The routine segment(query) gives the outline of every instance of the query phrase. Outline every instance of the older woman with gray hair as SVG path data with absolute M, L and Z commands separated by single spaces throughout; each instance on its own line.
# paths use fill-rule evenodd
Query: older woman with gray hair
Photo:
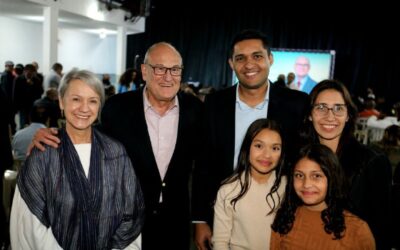
M 63 77 L 59 87 L 59 104 L 66 121 L 65 127 L 58 132 L 61 142 L 58 148 L 48 147 L 42 152 L 35 148 L 31 153 L 19 175 L 11 213 L 10 228 L 12 249 L 141 249 L 141 240 L 140 233 L 142 228 L 144 206 L 141 189 L 128 156 L 120 143 L 98 131 L 93 126 L 98 116 L 105 99 L 103 86 L 100 80 L 91 72 L 84 70 L 72 70 Z

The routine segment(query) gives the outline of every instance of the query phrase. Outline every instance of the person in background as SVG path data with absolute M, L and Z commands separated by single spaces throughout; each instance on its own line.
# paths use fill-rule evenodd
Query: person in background
M 142 187 L 145 204 L 145 221 L 142 233 L 143 250 L 163 249 L 186 250 L 190 248 L 190 220 L 189 181 L 194 161 L 198 159 L 200 153 L 202 104 L 196 97 L 179 92 L 183 68 L 181 55 L 170 43 L 160 42 L 151 46 L 147 51 L 141 69 L 146 84 L 144 88 L 112 96 L 104 106 L 101 116 L 101 127 L 104 132 L 118 140 L 125 146 Z M 56 131 L 42 129 L 35 137 L 34 142 L 36 147 L 43 148 L 40 141 L 56 147 L 60 140 L 53 135 Z
M 317 84 L 315 80 L 312 79 L 309 75 L 310 67 L 311 69 L 310 61 L 307 57 L 303 56 L 300 56 L 296 59 L 294 67 L 295 74 L 296 76 L 294 81 L 297 86 L 297 89 L 306 93 L 309 94 L 311 91 L 315 86 Z
M 348 185 L 350 189 L 349 193 L 350 211 L 367 222 L 373 233 L 376 243 L 378 249 L 390 249 L 390 221 L 391 217 L 390 204 L 391 183 L 392 179 L 391 174 L 392 173 L 390 163 L 384 153 L 376 151 L 362 144 L 355 139 L 353 134 L 355 123 L 357 116 L 357 110 L 346 87 L 342 83 L 332 80 L 324 80 L 316 85 L 310 94 L 311 101 L 309 107 L 310 107 L 305 118 L 305 128 L 303 134 L 307 143 L 320 143 L 329 147 L 339 158 Z
M 107 100 L 112 96 L 116 94 L 116 91 L 114 86 L 112 85 L 107 85 L 109 86 L 105 86 L 105 90 L 106 100 Z
M 137 83 L 134 82 L 137 81 L 137 72 L 135 69 L 131 68 L 129 68 L 122 74 L 119 80 L 118 93 L 123 93 L 127 91 L 139 89 Z
M 23 75 L 16 77 L 14 83 L 14 102 L 19 112 L 20 120 L 20 128 L 24 128 L 25 126 L 29 124 L 29 115 L 34 103 L 37 99 L 40 99 L 44 91 L 43 86 L 36 74 L 35 68 L 32 64 L 28 64 L 24 66 L 24 71 Z
M 298 130 L 301 126 L 304 115 L 308 106 L 308 96 L 304 93 L 286 88 L 281 88 L 269 83 L 268 79 L 270 68 L 273 63 L 273 57 L 267 37 L 259 31 L 251 30 L 244 30 L 234 37 L 230 49 L 229 64 L 238 78 L 239 83 L 233 86 L 206 96 L 205 101 L 205 111 L 202 136 L 203 148 L 202 156 L 194 169 L 193 179 L 192 220 L 195 224 L 195 242 L 198 249 L 207 249 L 211 244 L 213 217 L 213 204 L 222 181 L 232 174 L 236 166 L 241 144 L 249 125 L 254 121 L 260 118 L 266 118 L 276 121 L 282 128 L 283 142 L 288 142 L 287 152 L 289 156 L 296 150 L 299 139 Z
M 10 230 L 12 249 L 140 249 L 140 234 L 144 219 L 144 207 L 141 189 L 131 163 L 123 146 L 118 142 L 95 129 L 93 125 L 99 115 L 100 109 L 104 102 L 104 90 L 101 81 L 91 72 L 84 70 L 72 70 L 62 78 L 59 89 L 60 99 L 60 107 L 65 115 L 67 125 L 59 131 L 61 143 L 58 148 L 47 147 L 44 153 L 34 148 L 19 174 L 11 211 Z
M 37 106 L 42 107 L 46 109 L 49 115 L 49 118 L 48 127 L 54 127 L 56 128 L 61 127 L 60 124 L 60 119 L 62 119 L 61 115 L 61 111 L 58 104 L 59 102 L 58 95 L 58 91 L 54 88 L 50 88 L 46 90 L 46 94 L 43 98 L 39 99 L 34 102 L 34 106 Z
M 18 131 L 14 136 L 12 141 L 12 145 L 14 156 L 14 158 L 22 162 L 24 162 L 26 158 L 28 148 L 32 140 L 34 135 L 39 128 L 44 128 L 48 126 L 49 118 L 49 111 L 45 106 L 41 105 L 34 105 L 30 113 L 30 125 Z
M 358 116 L 361 117 L 367 118 L 371 116 L 373 116 L 380 117 L 381 113 L 377 110 L 375 109 L 376 105 L 375 100 L 371 98 L 367 98 L 364 103 L 364 107 L 366 107 L 360 112 L 359 112 Z
M 275 86 L 286 87 L 285 79 L 285 75 L 283 74 L 279 74 L 277 79 L 278 80 L 273 83 L 273 84 L 277 85 Z
M 313 144 L 305 147 L 300 151 L 299 158 L 293 169 L 289 175 L 284 199 L 278 211 L 272 226 L 271 246 L 270 250 L 291 249 L 334 249 L 375 250 L 375 241 L 367 223 L 347 210 L 347 196 L 346 183 L 342 168 L 336 155 L 327 146 L 320 144 Z
M 375 100 L 376 97 L 374 92 L 372 88 L 368 87 L 366 90 L 366 99 L 369 98 Z
M 48 74 L 46 75 L 45 76 L 43 84 L 45 90 L 47 90 L 49 88 L 53 88 L 58 89 L 62 75 L 63 66 L 62 64 L 57 62 L 52 65 L 52 68 Z
M 14 92 L 13 94 L 14 82 L 15 76 L 13 71 L 14 69 L 14 63 L 11 61 L 6 61 L 5 64 L 5 69 L 0 78 L 0 88 L 3 92 L 5 100 L 6 98 L 7 107 L 11 108 L 13 117 L 14 117 L 17 111 L 16 108 L 14 101 Z M 15 134 L 16 130 L 16 124 L 14 119 L 12 119 L 11 122 L 11 130 L 12 134 Z
M 134 89 L 138 89 L 144 85 L 143 78 L 141 73 L 142 72 L 135 69 L 133 73 L 132 74 L 132 82 L 134 86 L 135 84 Z
M 271 120 L 264 119 L 260 119 L 253 122 L 248 129 L 241 148 L 238 161 L 239 163 L 233 175 L 224 181 L 218 192 L 216 202 L 214 208 L 214 232 L 212 240 L 214 250 L 243 249 L 268 249 L 271 232 L 271 225 L 275 216 L 275 210 L 277 210 L 283 197 L 284 189 L 286 182 L 286 178 L 282 176 L 284 160 L 284 152 L 280 129 L 277 123 Z
M 111 85 L 110 76 L 109 74 L 103 74 L 102 77 L 102 82 L 105 88 L 106 87 Z
M 18 63 L 20 64 L 16 64 L 14 68 L 14 73 L 15 77 L 17 77 L 23 74 L 24 68 L 23 64 L 22 64 Z
M 197 95 L 195 91 L 194 86 L 191 84 L 189 84 L 185 82 L 186 83 L 181 83 L 180 91 L 181 91 L 189 95 L 192 95 L 197 97 Z
M 294 81 L 295 81 L 295 74 L 293 72 L 289 72 L 291 73 L 288 73 L 287 77 L 287 81 L 286 83 L 287 87 L 294 90 L 298 90 L 298 88 Z
M 43 84 L 44 78 L 43 74 L 38 71 L 39 70 L 39 66 L 37 62 L 35 61 L 34 60 L 31 64 L 34 66 L 35 70 L 35 75 L 39 80 L 41 84 Z
M 392 172 L 394 173 L 395 168 L 400 162 L 400 127 L 397 125 L 391 125 L 385 129 L 384 134 L 382 140 L 375 142 L 371 142 L 371 147 L 383 151 L 387 156 L 391 164 L 392 168 Z
M 7 98 L 10 100 L 12 99 L 12 95 L 14 78 L 15 78 L 13 70 L 14 70 L 14 63 L 11 61 L 6 61 L 5 63 L 5 67 L 4 72 L 1 73 L 0 80 L 0 86 Z
M 198 92 L 197 97 L 203 102 L 205 101 L 205 97 L 210 94 L 215 92 L 216 91 L 214 87 L 210 86 L 211 87 L 202 87 Z

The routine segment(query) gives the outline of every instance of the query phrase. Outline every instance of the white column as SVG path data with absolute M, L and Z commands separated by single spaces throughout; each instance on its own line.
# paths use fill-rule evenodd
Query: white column
M 117 31 L 117 37 L 116 44 L 117 42 L 116 59 L 116 69 L 117 79 L 125 72 L 126 66 L 126 61 L 127 41 L 127 36 L 126 34 L 127 28 L 123 26 L 118 26 Z
M 58 59 L 58 24 L 59 10 L 58 6 L 45 6 L 43 12 L 44 16 L 43 31 L 43 71 L 45 75 L 50 71 L 51 67 Z

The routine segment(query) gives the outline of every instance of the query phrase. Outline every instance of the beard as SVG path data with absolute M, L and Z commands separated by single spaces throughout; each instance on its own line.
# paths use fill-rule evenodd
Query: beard
M 264 85 L 268 85 L 268 79 L 266 79 L 257 83 L 248 84 L 243 82 L 239 80 L 239 82 L 240 86 L 241 86 L 246 89 L 258 89 L 262 87 L 264 87 Z

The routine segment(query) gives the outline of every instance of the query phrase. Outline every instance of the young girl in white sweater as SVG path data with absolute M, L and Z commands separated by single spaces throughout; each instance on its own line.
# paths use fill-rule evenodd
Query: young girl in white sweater
M 214 209 L 214 233 L 212 241 L 214 250 L 257 249 L 268 249 L 270 244 L 271 226 L 275 215 L 275 211 L 278 207 L 283 196 L 286 178 L 282 177 L 283 159 L 283 147 L 280 128 L 276 122 L 266 119 L 260 119 L 253 122 L 247 130 L 239 155 L 238 164 L 234 174 L 229 178 L 223 182 L 218 192 L 217 198 Z

